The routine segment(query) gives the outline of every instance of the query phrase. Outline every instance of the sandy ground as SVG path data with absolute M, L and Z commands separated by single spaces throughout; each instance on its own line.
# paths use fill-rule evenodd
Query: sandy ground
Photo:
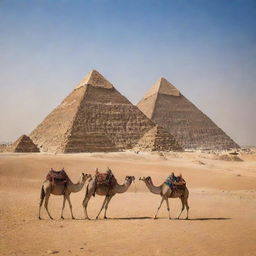
M 198 153 L 171 153 L 161 156 L 157 153 L 153 154 L 123 152 L 125 153 L 52 155 L 42 154 L 0 154 L 0 255 L 47 255 L 51 254 L 64 255 L 175 255 L 256 255 L 256 155 L 242 155 L 243 162 L 213 160 L 213 155 Z M 37 220 L 40 186 L 47 172 L 51 167 L 58 169 L 65 167 L 72 180 L 76 182 L 81 172 L 85 172 L 93 174 L 96 167 L 104 170 L 107 166 L 111 168 L 121 184 L 126 175 L 135 175 L 136 183 L 132 185 L 127 193 L 116 195 L 110 203 L 108 213 L 109 220 L 83 220 L 82 202 L 86 188 L 71 196 L 76 221 L 71 219 L 68 204 L 64 212 L 65 220 L 60 220 L 60 213 L 62 202 L 62 197 L 53 195 L 50 199 L 49 208 L 55 220 L 49 220 L 44 209 L 42 209 L 43 220 Z M 155 184 L 160 184 L 173 169 L 177 173 L 182 172 L 187 182 L 190 193 L 189 201 L 190 211 L 189 220 L 176 220 L 181 206 L 179 199 L 170 199 L 172 220 L 167 219 L 168 213 L 164 204 L 159 213 L 159 220 L 151 219 L 160 201 L 160 196 L 151 194 L 142 182 L 138 181 L 139 176 L 151 176 Z M 103 201 L 103 197 L 97 196 L 91 200 L 88 208 L 90 217 L 94 218 Z M 185 211 L 181 217 L 185 218 Z

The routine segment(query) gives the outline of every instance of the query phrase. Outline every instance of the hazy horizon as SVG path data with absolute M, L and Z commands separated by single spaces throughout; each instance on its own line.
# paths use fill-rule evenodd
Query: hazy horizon
M 165 1 L 108 1 L 104 0 L 76 1 L 62 0 L 54 1 L 0 1 L 0 96 L 0 141 L 13 141 L 23 134 L 28 134 L 70 93 L 84 76 L 92 69 L 96 69 L 110 81 L 118 91 L 128 98 L 132 103 L 137 104 L 147 91 L 160 77 L 164 77 L 180 90 L 182 94 L 194 104 L 240 145 L 256 146 L 256 120 L 255 116 L 256 104 L 256 88 L 255 84 L 256 72 L 256 1 L 224 1 L 181 0 Z

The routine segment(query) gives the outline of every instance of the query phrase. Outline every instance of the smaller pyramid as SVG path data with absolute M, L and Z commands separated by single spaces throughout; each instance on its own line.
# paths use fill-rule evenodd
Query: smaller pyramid
M 150 151 L 182 151 L 182 147 L 177 143 L 173 136 L 162 127 L 158 125 L 156 125 L 143 135 L 139 141 L 137 143 L 134 148 L 135 150 Z
M 92 70 L 92 71 L 88 73 L 76 87 L 76 89 L 77 89 L 83 86 L 90 85 L 95 86 L 93 87 L 98 87 L 108 89 L 112 89 L 113 87 L 113 85 L 102 75 L 97 71 L 96 70 Z
M 160 78 L 146 94 L 142 100 L 137 105 L 140 110 L 150 119 L 155 123 L 161 126 L 173 135 L 176 140 L 184 149 L 223 150 L 235 148 L 239 148 L 239 146 L 206 115 L 184 96 L 180 92 L 179 90 L 164 78 Z
M 38 148 L 28 136 L 24 135 L 23 135 L 17 139 L 11 146 L 11 152 L 40 152 Z

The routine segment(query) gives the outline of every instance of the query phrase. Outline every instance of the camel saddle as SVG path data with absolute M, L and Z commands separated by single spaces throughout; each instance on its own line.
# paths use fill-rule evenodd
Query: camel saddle
M 48 180 L 54 184 L 59 185 L 64 185 L 68 182 L 69 178 L 64 169 L 60 170 L 61 171 L 56 171 L 52 169 L 48 172 L 48 173 L 46 177 L 46 180 Z
M 185 190 L 186 186 L 186 183 L 179 183 L 181 184 L 177 183 L 173 185 L 173 189 L 176 190 Z
M 164 183 L 169 186 L 173 191 L 181 190 L 185 190 L 186 186 L 186 183 L 184 179 L 183 179 L 179 181 L 172 182 L 168 180 Z
M 116 180 L 113 174 L 111 173 L 113 172 L 108 172 L 104 173 L 96 172 L 95 176 L 96 178 L 96 184 L 99 185 L 103 185 L 107 186 L 111 189 L 113 188 L 116 182 Z

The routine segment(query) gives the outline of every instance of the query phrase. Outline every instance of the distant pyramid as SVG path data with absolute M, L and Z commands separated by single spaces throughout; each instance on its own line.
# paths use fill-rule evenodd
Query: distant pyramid
M 39 145 L 42 151 L 53 152 L 83 152 L 116 151 L 133 148 L 138 141 L 144 134 L 156 125 L 142 113 L 137 107 L 132 104 L 114 88 L 112 84 L 96 71 L 94 70 L 90 72 L 64 100 L 57 108 L 53 110 L 31 134 L 31 138 Z
M 181 151 L 182 149 L 181 147 L 176 141 L 172 135 L 159 125 L 156 125 L 143 135 L 142 137 L 135 146 L 134 149 L 136 149 L 144 151 Z
M 181 146 L 186 149 L 216 149 L 218 150 L 234 148 L 239 148 L 239 146 L 217 126 L 217 125 L 181 94 L 179 90 L 164 78 L 160 78 L 137 105 L 140 110 L 149 118 L 156 123 L 162 126 L 170 132 Z
M 28 136 L 24 135 L 23 135 L 17 139 L 10 147 L 10 151 L 15 152 L 39 152 L 39 150 L 38 148 Z

